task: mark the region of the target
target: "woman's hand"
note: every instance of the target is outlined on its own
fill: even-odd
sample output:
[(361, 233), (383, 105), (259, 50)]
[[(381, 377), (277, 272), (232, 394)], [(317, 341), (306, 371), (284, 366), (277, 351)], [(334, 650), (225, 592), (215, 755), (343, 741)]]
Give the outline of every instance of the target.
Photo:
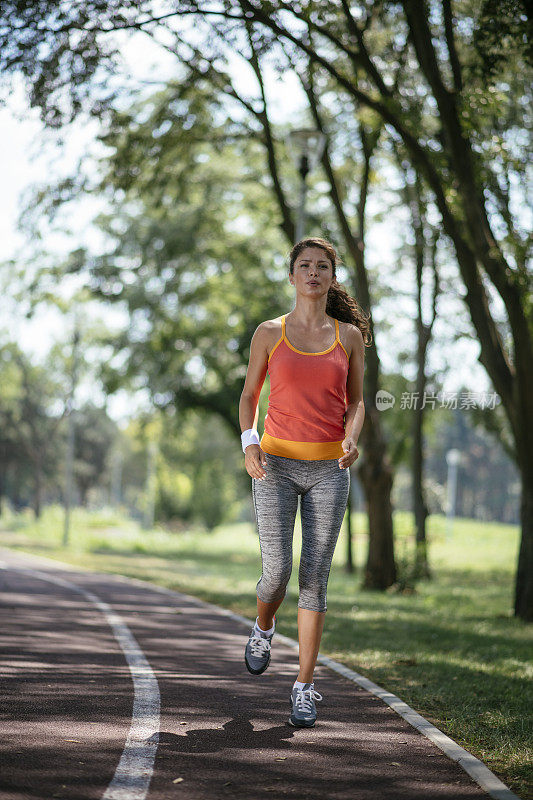
[(342, 443), (342, 447), (345, 452), (345, 455), (339, 458), (339, 467), (342, 469), (349, 468), (359, 456), (359, 452), (355, 441), (349, 437), (346, 437)]
[(258, 444), (251, 444), (246, 447), (245, 452), (245, 467), (249, 475), (254, 478), (263, 479), (266, 477), (266, 473), (265, 468), (267, 464), (266, 456)]

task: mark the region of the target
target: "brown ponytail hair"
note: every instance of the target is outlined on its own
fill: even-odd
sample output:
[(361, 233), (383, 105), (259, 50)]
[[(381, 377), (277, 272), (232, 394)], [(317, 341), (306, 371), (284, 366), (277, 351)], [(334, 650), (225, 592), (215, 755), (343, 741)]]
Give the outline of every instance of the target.
[(333, 277), (333, 282), (328, 292), (326, 308), (326, 313), (340, 321), (347, 322), (357, 326), (362, 333), (364, 344), (370, 346), (372, 339), (370, 324), (370, 315), (365, 313), (354, 298), (349, 295), (341, 285), (336, 282), (336, 266), (341, 262), (333, 245), (328, 241), (320, 237), (309, 237), (301, 240), (295, 244), (289, 255), (289, 273), (293, 274), (295, 261), (300, 253), (307, 247), (317, 247), (322, 249), (326, 254), (332, 265)]

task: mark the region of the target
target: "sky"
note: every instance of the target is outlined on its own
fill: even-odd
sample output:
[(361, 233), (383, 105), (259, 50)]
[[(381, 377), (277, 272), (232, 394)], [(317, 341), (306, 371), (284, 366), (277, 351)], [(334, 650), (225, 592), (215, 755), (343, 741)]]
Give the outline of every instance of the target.
[[(21, 199), (31, 185), (68, 174), (74, 169), (78, 159), (93, 144), (97, 129), (95, 123), (77, 122), (61, 132), (62, 145), (59, 149), (53, 146), (55, 135), (45, 130), (39, 120), (37, 111), (28, 108), (24, 87), (18, 82), (6, 106), (0, 109), (0, 166), (3, 190), (0, 194), (0, 261), (15, 257), (24, 258), (26, 242), (17, 227)], [(23, 349), (40, 361), (44, 360), (51, 345), (68, 337), (70, 322), (57, 313), (43, 310), (30, 322), (11, 308), (3, 316), (0, 326), (8, 329)], [(134, 80), (173, 75), (175, 60), (140, 34), (123, 36), (121, 51), (125, 64), (125, 72)], [(297, 125), (301, 125), (300, 113), (305, 106), (305, 100), (296, 77), (289, 72), (281, 79), (271, 71), (267, 79), (267, 88), (271, 116), (274, 123), (294, 119)], [(446, 390), (453, 391), (463, 385), (470, 386), (473, 391), (485, 391), (491, 389), (486, 374), (477, 361), (478, 344), (466, 338), (454, 345), (454, 362), (457, 366), (446, 377)], [(366, 252), (369, 266), (395, 264), (394, 248), (397, 244), (397, 234), (387, 219), (369, 230)], [(86, 202), (70, 220), (74, 241), (48, 241), (46, 245), (58, 252), (66, 252), (87, 239), (90, 220), (97, 208)], [(257, 83), (249, 68), (244, 68), (242, 60), (235, 56), (231, 69), (240, 88), (255, 95)], [(120, 395), (111, 401), (108, 411), (118, 420), (125, 419), (135, 407), (130, 398)], [(412, 319), (407, 305), (406, 310), (393, 334), (396, 340), (401, 336), (410, 337), (413, 327)], [(431, 357), (434, 367), (445, 362), (444, 355), (436, 346)], [(394, 363), (382, 346), (380, 354), (385, 369), (393, 369)], [(92, 385), (80, 388), (81, 395), (94, 396), (95, 390)], [(371, 198), (370, 208), (379, 206), (379, 198)], [(139, 408), (145, 404), (146, 398), (139, 396)], [(381, 313), (387, 314), (385, 304)], [(398, 297), (396, 304), (404, 302)], [(379, 322), (379, 312), (374, 319)]]

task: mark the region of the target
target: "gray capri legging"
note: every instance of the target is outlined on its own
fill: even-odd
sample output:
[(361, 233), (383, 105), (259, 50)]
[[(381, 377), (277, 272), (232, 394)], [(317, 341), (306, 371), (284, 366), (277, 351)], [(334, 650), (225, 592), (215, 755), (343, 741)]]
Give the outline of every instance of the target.
[(252, 492), (259, 536), (262, 562), (262, 574), (256, 586), (257, 597), (265, 602), (277, 601), (285, 596), (293, 565), (293, 535), (299, 494), (301, 498), (302, 547), (298, 576), (299, 582), (299, 596), (298, 607), (320, 612), (327, 611), (327, 586), (333, 555), (346, 509), (350, 482), (349, 468), (340, 469), (337, 459), (311, 461), (284, 457), (266, 453), (266, 479), (252, 478)]

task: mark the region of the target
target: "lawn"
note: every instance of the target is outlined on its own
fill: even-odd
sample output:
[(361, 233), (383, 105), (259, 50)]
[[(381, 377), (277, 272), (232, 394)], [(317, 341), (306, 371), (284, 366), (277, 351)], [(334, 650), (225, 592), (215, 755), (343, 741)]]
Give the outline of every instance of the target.
[[(520, 532), (515, 527), (458, 518), (451, 535), (447, 535), (444, 517), (433, 516), (428, 519), (429, 557), (434, 579), (417, 583), (415, 593), (361, 591), (360, 586), (367, 539), (364, 515), (354, 514), (356, 573), (344, 571), (345, 529), (341, 533), (329, 579), (327, 615), (321, 650), (399, 696), (487, 765), (524, 800), (533, 798), (532, 738), (533, 678), (533, 626), (513, 618), (513, 584)], [(255, 615), (255, 586), (260, 574), (260, 557), (255, 525), (245, 523), (221, 526), (210, 534), (198, 528), (174, 534), (161, 529), (144, 531), (135, 523), (111, 511), (90, 513), (80, 510), (74, 511), (70, 546), (61, 547), (62, 519), (60, 508), (47, 508), (40, 522), (33, 521), (31, 514), (5, 515), (0, 519), (0, 544), (10, 548), (43, 555), (88, 568), (136, 577), (200, 597), (253, 619)], [(297, 519), (294, 547), (295, 564), (286, 600), (277, 615), (279, 632), (297, 639), (297, 572), (300, 544), (299, 523)], [(402, 569), (412, 556), (412, 515), (395, 512), (396, 550)]]

